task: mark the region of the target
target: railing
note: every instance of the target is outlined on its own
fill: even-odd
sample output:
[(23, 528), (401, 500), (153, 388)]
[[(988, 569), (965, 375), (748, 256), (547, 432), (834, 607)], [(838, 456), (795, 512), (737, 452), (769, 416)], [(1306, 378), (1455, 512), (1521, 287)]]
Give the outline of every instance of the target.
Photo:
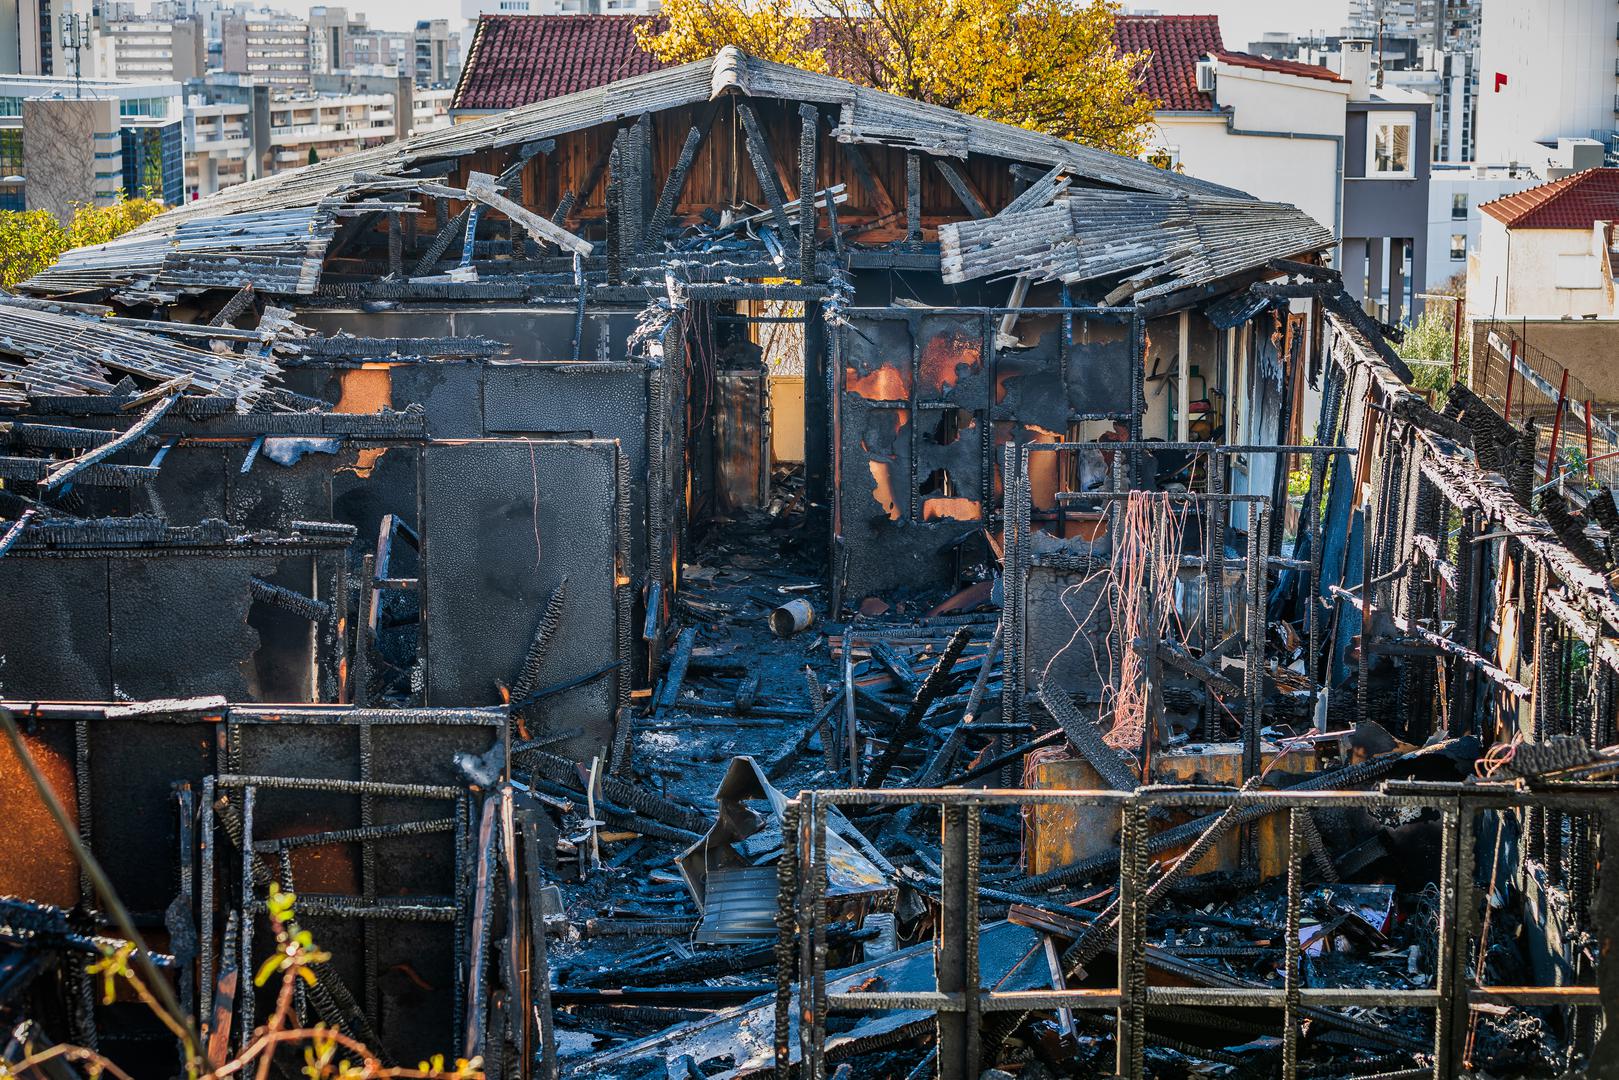
[[(1476, 392), (1508, 421), (1520, 427), (1533, 418), (1537, 435), (1537, 484), (1565, 479), (1575, 483), (1583, 472), (1587, 484), (1619, 488), (1619, 417), (1612, 412), (1612, 402), (1602, 400), (1591, 388), (1546, 352), (1531, 345), (1508, 323), (1490, 323), (1485, 333), (1482, 355), (1474, 358), (1473, 384)], [(1557, 462), (1554, 469), (1547, 468), (1555, 443)]]
[[(933, 789), (864, 789), (806, 792), (788, 806), (784, 855), (779, 865), (776, 1076), (785, 1078), (793, 1068), (790, 1030), (798, 1019), (800, 1078), (822, 1080), (827, 1074), (826, 1022), (833, 1012), (925, 1011), (934, 1013), (939, 1080), (973, 1080), (980, 1075), (980, 1025), (988, 1014), (1053, 1010), (1112, 1010), (1117, 1075), (1144, 1077), (1149, 1006), (1282, 1009), (1281, 1077), (1297, 1077), (1301, 1020), (1378, 1035), (1377, 1027), (1331, 1011), (1340, 1008), (1430, 1009), (1434, 1012), (1433, 1038), (1425, 1049), (1435, 1078), (1453, 1077), (1466, 1054), (1472, 1009), (1504, 1005), (1602, 1006), (1597, 986), (1470, 986), (1480, 915), (1475, 849), (1478, 815), (1523, 810), (1587, 817), (1600, 827), (1605, 867), (1619, 856), (1619, 806), (1607, 790), (1519, 791), (1505, 785), (1387, 784), (1384, 791), (1244, 791), (1145, 786), (1133, 792)], [(1435, 957), (1430, 989), (1305, 986), (1301, 976), (1301, 900), (1314, 810), (1437, 811), (1442, 825)], [(1052, 920), (1072, 924), (1087, 918), (1079, 944), (1094, 934), (1105, 938), (1090, 956), (1111, 948), (1117, 957), (1115, 985), (1069, 989), (1057, 963), (1051, 990), (1000, 991), (980, 985), (980, 895), (1026, 900), (1038, 916), (1041, 899), (979, 888), (981, 812), (1037, 805), (1107, 808), (1117, 812), (1122, 827), (1115, 900), (1099, 915), (1053, 905)], [(1229, 828), (1280, 811), (1289, 815), (1286, 867), (1287, 893), (1282, 986), (1257, 985), (1182, 961), (1183, 973), (1207, 974), (1206, 986), (1148, 986), (1147, 914), (1165, 879), (1149, 882), (1153, 810), (1223, 812)], [(826, 954), (828, 919), (828, 819), (835, 807), (901, 808), (938, 806), (941, 820), (933, 990), (897, 992), (844, 989), (829, 993)], [(1619, 875), (1604, 875), (1593, 911), (1593, 926), (1619, 916)]]

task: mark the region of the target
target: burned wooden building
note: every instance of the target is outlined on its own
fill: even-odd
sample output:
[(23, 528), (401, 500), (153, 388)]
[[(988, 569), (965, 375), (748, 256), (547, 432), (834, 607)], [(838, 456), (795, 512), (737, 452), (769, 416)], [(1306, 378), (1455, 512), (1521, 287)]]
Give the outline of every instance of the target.
[[(1302, 213), (1146, 164), (726, 51), (709, 60), (612, 83), (227, 190), (62, 261), (0, 299), (0, 681), (12, 741), (0, 761), (18, 828), (5, 846), (8, 1062), (26, 1064), (52, 1043), (100, 1047), (144, 1076), (174, 1072), (172, 1034), (127, 999), (96, 1004), (89, 965), (108, 938), (143, 937), (194, 1036), (202, 1072), (254, 1051), (266, 1023), (324, 1024), (394, 1062), (464, 1056), (490, 1076), (858, 1075), (1183, 1075), (1210, 1066), (1289, 1076), (1456, 1075), (1461, 1062), (1602, 1062), (1597, 980), (1613, 714), (1608, 649), (1619, 615), (1581, 500), (1549, 535), (1493, 486), (1517, 444), (1478, 398), (1428, 403), (1326, 261), (1332, 235)], [(249, 977), (275, 948), (284, 893), (326, 954), (289, 999)], [(1504, 928), (1478, 919), (1491, 843), (1490, 903), (1560, 906), (1505, 982), (1485, 963)], [(1515, 648), (1479, 598), (1487, 586), (1515, 598)]]

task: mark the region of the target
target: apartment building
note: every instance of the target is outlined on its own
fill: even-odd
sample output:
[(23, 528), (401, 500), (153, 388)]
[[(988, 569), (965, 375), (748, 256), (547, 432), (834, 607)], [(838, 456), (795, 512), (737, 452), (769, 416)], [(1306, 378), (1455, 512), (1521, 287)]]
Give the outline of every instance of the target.
[(418, 20), (413, 31), (413, 72), (416, 85), (420, 87), (440, 87), (452, 85), (459, 73), (458, 36), (452, 32), (447, 19)]
[(130, 19), (107, 22), (104, 33), (111, 39), (114, 71), (117, 78), (143, 80), (158, 79), (180, 81), (198, 77), (206, 72), (206, 42), (204, 28), (200, 20), (193, 18), (169, 19)]
[(271, 86), (289, 91), (309, 87), (312, 70), (309, 24), (300, 18), (267, 12), (228, 16), (223, 26), (222, 70), (229, 73), (250, 74), (260, 78)]
[[(359, 80), (372, 88), (364, 92), (336, 94), (285, 94), (251, 80), (219, 75), (191, 84), (186, 109), (186, 187), (195, 196), (206, 195), (245, 181), (302, 167), (310, 162), (385, 143), (408, 134), (448, 125), (448, 107), (453, 90), (446, 88), (415, 89), (410, 75)], [(409, 108), (408, 124), (399, 122)]]
[(45, 209), (66, 218), (77, 204), (105, 204), (120, 195), (154, 195), (178, 203), (184, 192), (183, 127), (181, 85), (172, 81), (76, 79), (64, 76), (0, 75), (0, 210)]

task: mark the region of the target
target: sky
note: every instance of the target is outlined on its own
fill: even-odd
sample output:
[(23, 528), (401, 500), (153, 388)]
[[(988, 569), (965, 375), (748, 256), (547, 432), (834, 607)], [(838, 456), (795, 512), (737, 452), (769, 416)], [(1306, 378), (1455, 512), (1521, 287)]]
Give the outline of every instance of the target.
[[(1223, 38), (1227, 47), (1239, 51), (1266, 30), (1300, 33), (1312, 31), (1338, 31), (1345, 19), (1347, 0), (1124, 0), (1127, 10), (1159, 12), (1165, 14), (1216, 14), (1220, 18)], [(455, 29), (462, 25), (460, 0), (317, 0), (365, 13), (370, 24), (388, 30), (409, 30), (419, 19), (448, 18)], [(266, 0), (267, 5), (304, 15), (311, 4), (306, 0)]]
[(1223, 40), (1227, 48), (1240, 51), (1266, 31), (1298, 33), (1327, 31), (1337, 33), (1345, 21), (1348, 5), (1347, 0), (1126, 0), (1126, 10), (1143, 12), (1154, 11), (1164, 14), (1215, 14), (1219, 16)]

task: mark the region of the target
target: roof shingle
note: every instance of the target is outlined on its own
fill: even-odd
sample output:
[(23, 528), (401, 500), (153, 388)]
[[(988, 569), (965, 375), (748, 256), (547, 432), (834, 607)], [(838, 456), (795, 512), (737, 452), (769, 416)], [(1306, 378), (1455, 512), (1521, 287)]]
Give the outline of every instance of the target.
[(1480, 204), (1481, 211), (1515, 229), (1588, 229), (1597, 221), (1619, 221), (1619, 168), (1594, 168)]
[(1197, 64), (1206, 58), (1217, 57), (1226, 64), (1337, 83), (1348, 81), (1325, 67), (1292, 61), (1278, 60), (1225, 49), (1216, 15), (1148, 16), (1120, 15), (1115, 22), (1115, 43), (1125, 52), (1150, 51), (1152, 56), (1142, 76), (1145, 91), (1162, 102), (1161, 110), (1179, 112), (1213, 112), (1216, 106), (1211, 94), (1197, 90)]
[(504, 110), (586, 90), (669, 66), (638, 46), (634, 28), (648, 17), (627, 15), (580, 15), (534, 16), (485, 15), (480, 18), (450, 107), (459, 110)]

